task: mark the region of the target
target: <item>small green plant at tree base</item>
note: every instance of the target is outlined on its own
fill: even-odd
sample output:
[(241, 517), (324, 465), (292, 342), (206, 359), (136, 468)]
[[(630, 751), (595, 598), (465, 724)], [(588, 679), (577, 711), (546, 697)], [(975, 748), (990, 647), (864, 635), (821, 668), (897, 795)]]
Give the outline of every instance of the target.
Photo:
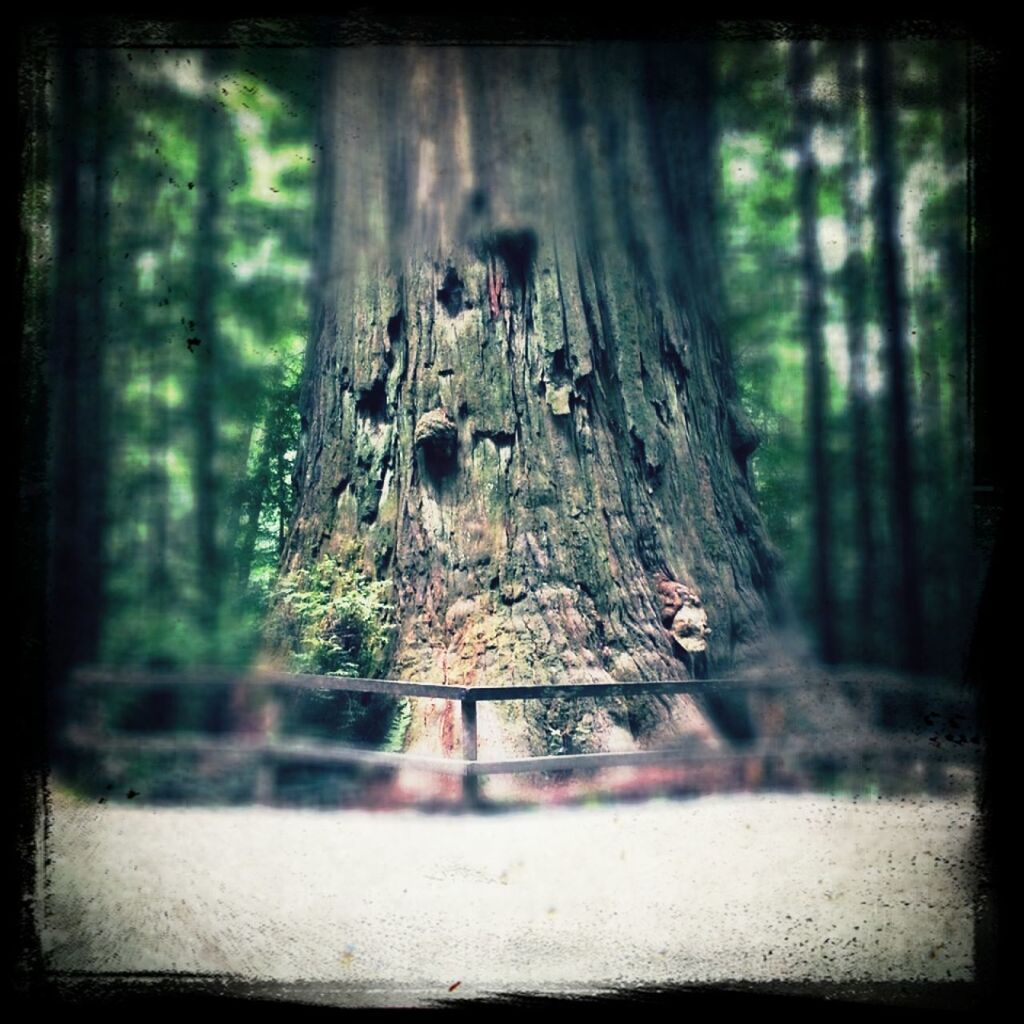
[(345, 567), (331, 556), (325, 556), (310, 569), (299, 569), (283, 578), (278, 585), (278, 598), (293, 640), (293, 661), (296, 671), (318, 674), (373, 678), (385, 668), (391, 631), (392, 606), (387, 601), (388, 582), (372, 580), (358, 570)]
[(394, 752), (402, 750), (406, 734), (412, 719), (412, 702), (408, 699), (399, 699), (396, 709), (387, 732), (380, 744), (381, 749)]
[[(282, 578), (277, 587), (275, 612), (269, 625), (274, 639), (290, 650), (293, 671), (309, 674), (367, 678), (379, 677), (387, 667), (393, 609), (387, 598), (389, 583), (370, 579), (364, 573), (331, 556), (325, 556), (309, 569), (299, 569)], [(316, 733), (327, 738), (342, 738), (377, 744), (388, 736), (399, 710), (398, 702), (384, 695), (313, 692), (313, 699), (286, 713), (286, 728)]]

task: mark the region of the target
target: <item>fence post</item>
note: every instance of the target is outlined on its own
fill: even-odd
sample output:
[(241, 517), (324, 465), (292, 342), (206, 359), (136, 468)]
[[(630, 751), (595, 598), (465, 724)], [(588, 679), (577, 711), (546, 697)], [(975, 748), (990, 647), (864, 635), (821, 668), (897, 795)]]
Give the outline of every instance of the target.
[(275, 767), (268, 753), (264, 751), (258, 755), (253, 798), (255, 804), (268, 806), (273, 804), (275, 787)]
[(278, 733), (281, 714), (280, 703), (273, 688), (249, 690), (235, 688), (234, 698), (237, 702), (235, 706), (236, 727), (240, 726), (257, 744), (257, 757), (253, 796), (254, 804), (273, 805), (276, 787), (277, 767), (270, 748)]
[[(461, 704), (462, 736), (463, 753), (465, 761), (477, 761), (477, 704), (476, 700), (462, 699)], [(479, 776), (468, 774), (462, 776), (463, 802), (468, 806), (475, 806), (479, 804)]]

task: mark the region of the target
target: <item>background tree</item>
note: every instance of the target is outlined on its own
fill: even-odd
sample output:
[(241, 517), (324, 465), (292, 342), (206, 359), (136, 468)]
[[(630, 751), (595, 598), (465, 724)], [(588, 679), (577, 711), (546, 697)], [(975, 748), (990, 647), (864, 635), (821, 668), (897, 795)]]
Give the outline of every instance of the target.
[(800, 622), (815, 621), (815, 601), (812, 584), (813, 536), (810, 514), (813, 504), (807, 449), (805, 367), (806, 350), (800, 324), (799, 220), (795, 204), (795, 160), (792, 155), (792, 92), (788, 83), (789, 58), (785, 44), (719, 43), (717, 103), (720, 137), (719, 223), (727, 333), (734, 343), (740, 393), (762, 441), (749, 462), (759, 504), (771, 537), (784, 554), (787, 587)]
[(196, 183), (198, 197), (193, 254), (194, 278), (191, 284), (190, 299), (195, 312), (188, 329), (196, 333), (185, 342), (194, 358), (193, 415), (196, 430), (193, 480), (195, 497), (200, 604), (200, 621), (210, 655), (216, 657), (223, 588), (220, 545), (217, 538), (221, 484), (215, 468), (218, 456), (219, 380), (225, 359), (215, 300), (219, 292), (216, 281), (222, 266), (220, 255), (220, 210), (223, 187), (220, 168), (222, 147), (216, 123), (219, 111), (210, 91), (218, 66), (213, 54), (204, 53), (197, 58), (199, 87), (207, 94), (198, 106), (196, 137), (197, 156)]
[[(824, 386), (832, 396), (823, 413), (832, 486), (832, 525), (820, 538), (810, 515), (821, 499), (808, 467), (818, 432), (795, 384), (807, 369), (795, 312), (812, 276), (801, 266), (795, 189), (803, 165), (795, 136), (784, 131), (797, 112), (784, 73), (800, 44), (723, 43), (721, 219), (730, 333), (736, 341), (741, 392), (766, 441), (751, 460), (758, 494), (773, 538), (780, 545), (797, 610), (824, 645), (814, 579), (823, 544), (831, 550), (838, 656), (896, 666), (912, 646), (916, 666), (956, 676), (963, 665), (964, 621), (949, 611), (975, 592), (976, 541), (962, 523), (971, 490), (962, 455), (970, 441), (966, 421), (966, 323), (956, 315), (966, 288), (961, 255), (968, 231), (966, 178), (961, 161), (967, 91), (961, 41), (894, 41), (887, 114), (881, 118), (881, 100), (860, 85), (866, 70), (866, 50), (839, 41), (820, 43), (805, 105), (813, 118), (809, 154), (817, 168), (816, 240), (825, 276), (819, 280)], [(893, 400), (898, 390), (887, 340), (891, 294), (900, 300), (904, 442), (897, 441)], [(877, 139), (880, 121), (888, 125), (890, 155), (900, 173), (888, 168), (890, 210), (884, 232), (877, 227), (879, 156), (867, 146)], [(899, 234), (887, 247), (883, 242), (889, 229)]]
[(52, 650), (58, 679), (67, 665), (95, 659), (100, 641), (103, 618), (104, 509), (107, 472), (105, 358), (106, 291), (103, 285), (106, 259), (109, 141), (108, 128), (109, 64), (105, 54), (94, 50), (84, 62), (74, 48), (74, 38), (64, 37), (57, 55), (57, 86), (61, 100), (57, 134), (55, 279), (49, 371), (53, 390), (52, 448), (57, 467), (53, 506), (50, 576), (53, 609), (62, 617), (61, 639)]
[(301, 54), (222, 51), (214, 58), (196, 51), (128, 51), (113, 52), (118, 72), (112, 117), (120, 132), (110, 156), (116, 171), (111, 223), (113, 305), (108, 350), (117, 356), (110, 384), (115, 429), (110, 451), (113, 477), (105, 523), (112, 567), (105, 586), (110, 600), (101, 654), (107, 661), (180, 665), (216, 661), (244, 665), (259, 649), (261, 612), (276, 573), (281, 502), (290, 515), (290, 474), (298, 423), (294, 387), (303, 344), (313, 150), (308, 141), (310, 75)]
[(886, 44), (874, 41), (868, 45), (867, 78), (872, 117), (872, 143), (876, 180), (873, 198), (874, 223), (878, 244), (888, 382), (891, 508), (897, 571), (900, 664), (906, 668), (922, 668), (924, 651), (915, 515), (913, 505), (914, 483), (910, 436), (905, 304), (902, 257), (897, 218), (898, 169), (893, 136), (891, 58)]
[(871, 453), (870, 409), (866, 332), (870, 306), (867, 262), (863, 246), (863, 207), (858, 194), (862, 175), (863, 103), (857, 48), (847, 44), (839, 48), (837, 74), (842, 129), (844, 136), (841, 168), (843, 216), (847, 247), (839, 283), (842, 294), (849, 366), (848, 400), (853, 503), (857, 511), (854, 517), (855, 583), (854, 614), (856, 628), (850, 654), (855, 659), (869, 661), (876, 657), (875, 637), (878, 626), (875, 613), (877, 584)]
[[(311, 113), (320, 57), (312, 51), (219, 50), (214, 64), (200, 51), (93, 47), (45, 57), (53, 78), (32, 101), (55, 118), (35, 131), (35, 172), (24, 210), (32, 255), (27, 281), (37, 327), (52, 339), (33, 399), (53, 413), (53, 525), (64, 546), (53, 592), (61, 629), (71, 629), (74, 606), (95, 620), (90, 658), (158, 666), (250, 661), (260, 649), (260, 623), (283, 557), (284, 587), (332, 551), (359, 588), (394, 576), (407, 591), (395, 652), (405, 675), (429, 665), (453, 678), (644, 675), (690, 671), (662, 616), (659, 573), (701, 590), (712, 624), (709, 671), (718, 672), (764, 628), (771, 561), (762, 532), (744, 536), (751, 485), (784, 558), (796, 610), (813, 627), (820, 607), (813, 580), (823, 543), (831, 548), (837, 654), (893, 663), (898, 649), (888, 372), (881, 346), (880, 237), (867, 216), (875, 168), (864, 153), (873, 104), (855, 94), (862, 50), (820, 43), (806, 83), (817, 210), (812, 231), (820, 256), (822, 421), (833, 484), (831, 527), (815, 540), (804, 334), (795, 98), (786, 79), (796, 48), (763, 41), (688, 48), (572, 47), (559, 57), (509, 49), (395, 53), (396, 81), (382, 83), (366, 52), (324, 53), (330, 79), (316, 136)], [(974, 587), (966, 433), (964, 55), (958, 44), (894, 41), (891, 124), (906, 323), (907, 418), (928, 667), (956, 673), (971, 615), (948, 617)], [(544, 742), (559, 748), (588, 743), (581, 713), (550, 707)], [(621, 706), (596, 731), (641, 730), (652, 709)], [(579, 650), (536, 671), (534, 651), (563, 644)], [(309, 347), (302, 446), (297, 397), (302, 350)], [(729, 375), (715, 322), (736, 346), (738, 377)], [(374, 119), (411, 116), (408, 139)], [(740, 399), (765, 441), (754, 454)], [(564, 625), (577, 611), (584, 625), (578, 645)], [(74, 224), (92, 226), (70, 260)], [(436, 556), (445, 570), (429, 587), (423, 582)]]
[(828, 401), (828, 369), (824, 347), (825, 285), (818, 245), (817, 185), (818, 169), (812, 143), (814, 116), (811, 93), (813, 72), (811, 47), (809, 41), (799, 40), (791, 46), (791, 84), (794, 100), (795, 132), (798, 161), (796, 173), (796, 205), (800, 218), (800, 258), (803, 281), (802, 308), (803, 330), (807, 347), (807, 394), (811, 492), (813, 505), (814, 543), (814, 588), (817, 632), (821, 657), (825, 662), (835, 662), (838, 656), (832, 576), (832, 488), (830, 476), (826, 420)]

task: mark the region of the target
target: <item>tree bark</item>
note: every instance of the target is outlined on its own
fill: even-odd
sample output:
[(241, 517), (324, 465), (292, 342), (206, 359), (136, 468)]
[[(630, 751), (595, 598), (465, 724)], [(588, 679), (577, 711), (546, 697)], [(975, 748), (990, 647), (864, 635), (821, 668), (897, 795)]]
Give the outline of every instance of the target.
[[(287, 572), (353, 544), (368, 571), (394, 582), (397, 617), (394, 676), (459, 684), (678, 678), (692, 670), (664, 622), (657, 583), (667, 576), (701, 597), (712, 628), (708, 670), (715, 672), (756, 651), (768, 635), (775, 560), (750, 493), (745, 464), (757, 441), (738, 403), (729, 352), (718, 331), (708, 53), (700, 48), (581, 48), (346, 50), (334, 56), (327, 84), (331, 199), (321, 224), (324, 266), (301, 400), (302, 441), (296, 465), (297, 506), (281, 562)], [(530, 750), (546, 749), (556, 731), (565, 750), (629, 744), (655, 718), (670, 715), (653, 701), (604, 709), (581, 701), (578, 708), (486, 705), (480, 709), (480, 738), (517, 731)], [(425, 707), (413, 718), (412, 743), (451, 746), (456, 731), (440, 707)], [(714, 730), (692, 701), (681, 699), (670, 708), (674, 727), (712, 738)]]

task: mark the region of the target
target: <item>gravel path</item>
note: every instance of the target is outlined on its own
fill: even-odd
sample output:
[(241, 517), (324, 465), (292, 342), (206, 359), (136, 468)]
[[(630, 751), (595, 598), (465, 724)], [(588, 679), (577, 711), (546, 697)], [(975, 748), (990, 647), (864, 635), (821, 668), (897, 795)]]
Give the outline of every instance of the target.
[(161, 808), (54, 801), (41, 918), (42, 939), (54, 971), (224, 973), (253, 979), (322, 982), (335, 1001), (404, 1002), (517, 990), (596, 991), (608, 986), (727, 980), (970, 980), (973, 961), (973, 886), (979, 816), (970, 800), (886, 800), (741, 795), (630, 805), (562, 808), (473, 816), (395, 812)]

